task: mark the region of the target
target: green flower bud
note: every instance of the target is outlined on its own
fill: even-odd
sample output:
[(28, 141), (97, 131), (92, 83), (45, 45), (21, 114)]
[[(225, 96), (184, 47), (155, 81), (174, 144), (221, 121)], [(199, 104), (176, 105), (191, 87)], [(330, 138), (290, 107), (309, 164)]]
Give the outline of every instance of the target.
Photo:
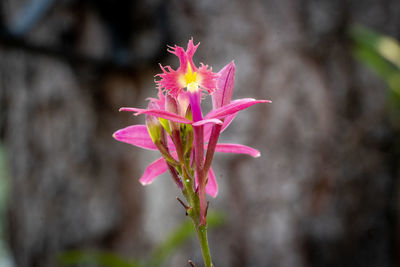
[(146, 126), (149, 134), (152, 140), (155, 144), (161, 141), (161, 127), (162, 127), (159, 121), (156, 117), (150, 115), (146, 115)]

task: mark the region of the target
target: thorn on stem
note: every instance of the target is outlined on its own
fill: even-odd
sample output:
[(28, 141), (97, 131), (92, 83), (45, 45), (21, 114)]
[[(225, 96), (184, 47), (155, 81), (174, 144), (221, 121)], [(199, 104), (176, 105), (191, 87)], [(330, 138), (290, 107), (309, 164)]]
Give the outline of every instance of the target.
[(191, 266), (194, 267), (195, 267), (194, 263), (190, 260), (188, 261)]
[(178, 201), (184, 208), (186, 212), (186, 215), (188, 215), (187, 211), (191, 208), (185, 204), (179, 197), (176, 197), (176, 198)]

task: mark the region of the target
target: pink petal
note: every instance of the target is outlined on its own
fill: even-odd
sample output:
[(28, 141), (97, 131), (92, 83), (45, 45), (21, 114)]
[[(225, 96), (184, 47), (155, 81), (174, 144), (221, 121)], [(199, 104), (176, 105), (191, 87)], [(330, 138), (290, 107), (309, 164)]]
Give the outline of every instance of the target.
[(222, 132), (228, 127), (235, 117), (236, 117), (237, 113), (233, 113), (235, 114), (229, 115), (227, 116), (224, 121), (223, 124), (221, 132)]
[[(186, 53), (187, 59), (191, 65), (192, 68), (195, 72), (196, 70), (196, 69), (193, 62), (193, 56), (197, 49), (200, 44), (201, 43), (197, 43), (197, 45), (194, 45), (193, 40), (193, 38), (192, 38), (188, 41), (187, 50), (186, 48)], [(185, 67), (185, 72), (186, 70), (186, 65)]]
[(221, 125), (224, 123), (221, 120), (217, 119), (204, 119), (193, 123), (192, 125), (195, 126), (199, 126), (207, 124), (217, 124)]
[(153, 150), (157, 150), (157, 148), (152, 141), (145, 125), (134, 125), (119, 130), (114, 133), (113, 136), (116, 140), (133, 145), (139, 147), (146, 149)]
[(226, 105), (230, 103), (233, 93), (234, 88), (235, 70), (235, 65), (233, 61), (228, 64), (222, 69), (218, 72), (219, 76), (217, 80), (217, 89), (212, 95), (212, 99), (213, 109), (216, 109)]
[[(167, 51), (175, 55), (179, 58), (180, 64), (179, 68), (177, 69), (180, 71), (186, 72), (187, 68), (187, 56), (185, 51), (182, 47), (175, 45), (174, 47), (170, 46), (169, 45), (169, 49), (167, 49)], [(190, 44), (190, 41), (189, 42)], [(193, 42), (192, 43), (193, 45)]]
[[(208, 123), (204, 125), (204, 138), (205, 142), (209, 142), (207, 141), (211, 138), (210, 137), (214, 123)], [(236, 112), (235, 114), (231, 115), (228, 116), (224, 119), (223, 124), (221, 131), (222, 132), (227, 128), (235, 117), (236, 116)], [(218, 122), (217, 124), (219, 124)]]
[(135, 112), (134, 115), (136, 116), (142, 114), (147, 114), (158, 117), (165, 118), (165, 119), (181, 123), (191, 124), (193, 122), (181, 116), (164, 110), (154, 109), (148, 109), (130, 108), (124, 107), (119, 109), (121, 110), (119, 111), (124, 111)]
[(216, 152), (229, 153), (243, 154), (247, 154), (253, 157), (260, 157), (260, 152), (257, 150), (248, 146), (243, 145), (239, 144), (222, 143), (218, 143), (215, 150)]
[[(215, 175), (212, 168), (211, 167), (208, 173), (208, 182), (206, 186), (205, 190), (207, 194), (213, 197), (216, 197), (218, 193), (218, 185), (216, 180)], [(197, 174), (195, 174), (195, 184), (197, 188), (198, 184)]]
[(197, 70), (200, 87), (207, 90), (209, 94), (210, 93), (213, 93), (217, 87), (217, 82), (218, 74), (212, 72), (212, 68), (208, 68), (208, 66), (201, 63), (200, 68)]
[(160, 77), (161, 79), (155, 81), (158, 86), (158, 90), (164, 89), (168, 91), (171, 95), (176, 96), (178, 95), (185, 85), (182, 82), (182, 77), (184, 77), (184, 70), (178, 69), (178, 71), (173, 70), (170, 66), (166, 66), (165, 68), (160, 65), (160, 69), (164, 72), (156, 75), (156, 77)]
[(269, 100), (257, 100), (250, 98), (246, 98), (244, 99), (240, 99), (233, 101), (229, 104), (213, 110), (205, 116), (205, 119), (218, 118), (223, 118), (229, 115), (236, 113), (241, 110), (245, 109), (253, 105), (260, 103), (271, 103), (271, 101)]
[(210, 168), (208, 175), (208, 182), (206, 186), (206, 193), (211, 196), (215, 198), (217, 196), (218, 192), (218, 185), (216, 180), (215, 175), (212, 168)]
[(155, 161), (149, 165), (147, 167), (145, 171), (139, 180), (139, 182), (143, 185), (147, 185), (152, 183), (158, 176), (162, 174), (168, 170), (168, 166), (163, 158), (160, 158)]
[(149, 100), (152, 103), (159, 109), (163, 109), (165, 106), (165, 96), (161, 88), (158, 88), (158, 98), (152, 98), (150, 97), (145, 100)]

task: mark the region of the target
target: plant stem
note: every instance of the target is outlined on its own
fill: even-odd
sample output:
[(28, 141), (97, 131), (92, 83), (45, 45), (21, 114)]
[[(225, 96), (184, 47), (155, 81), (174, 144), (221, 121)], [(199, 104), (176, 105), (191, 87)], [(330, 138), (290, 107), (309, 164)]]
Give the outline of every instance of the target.
[(195, 226), (198, 236), (204, 261), (205, 267), (211, 267), (213, 266), (210, 253), (208, 242), (207, 233), (207, 227), (206, 225), (202, 225), (198, 226), (195, 225)]
[[(213, 267), (208, 241), (207, 234), (207, 224), (203, 225), (201, 224), (200, 211), (200, 200), (198, 195), (194, 192), (193, 187), (193, 180), (187, 174), (186, 170), (183, 171), (184, 183), (184, 188), (183, 193), (190, 206), (190, 207), (187, 211), (187, 213), (193, 221), (194, 227), (197, 233), (200, 244), (201, 249), (205, 267)], [(184, 165), (183, 169), (186, 167)]]

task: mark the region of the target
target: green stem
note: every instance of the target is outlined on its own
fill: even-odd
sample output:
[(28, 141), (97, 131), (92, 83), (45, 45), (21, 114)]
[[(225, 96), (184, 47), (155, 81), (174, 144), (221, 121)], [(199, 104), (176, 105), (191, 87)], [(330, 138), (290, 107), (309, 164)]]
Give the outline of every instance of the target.
[(196, 227), (196, 224), (195, 226), (198, 236), (204, 261), (205, 267), (213, 267), (208, 243), (207, 232), (207, 226), (205, 225), (201, 225)]
[(207, 225), (200, 225), (201, 220), (200, 215), (200, 202), (198, 194), (195, 193), (193, 189), (193, 182), (192, 178), (188, 174), (188, 172), (185, 165), (181, 167), (183, 167), (184, 187), (183, 193), (191, 208), (186, 211), (192, 220), (199, 239), (201, 249), (205, 267), (213, 267), (210, 252), (207, 235)]

